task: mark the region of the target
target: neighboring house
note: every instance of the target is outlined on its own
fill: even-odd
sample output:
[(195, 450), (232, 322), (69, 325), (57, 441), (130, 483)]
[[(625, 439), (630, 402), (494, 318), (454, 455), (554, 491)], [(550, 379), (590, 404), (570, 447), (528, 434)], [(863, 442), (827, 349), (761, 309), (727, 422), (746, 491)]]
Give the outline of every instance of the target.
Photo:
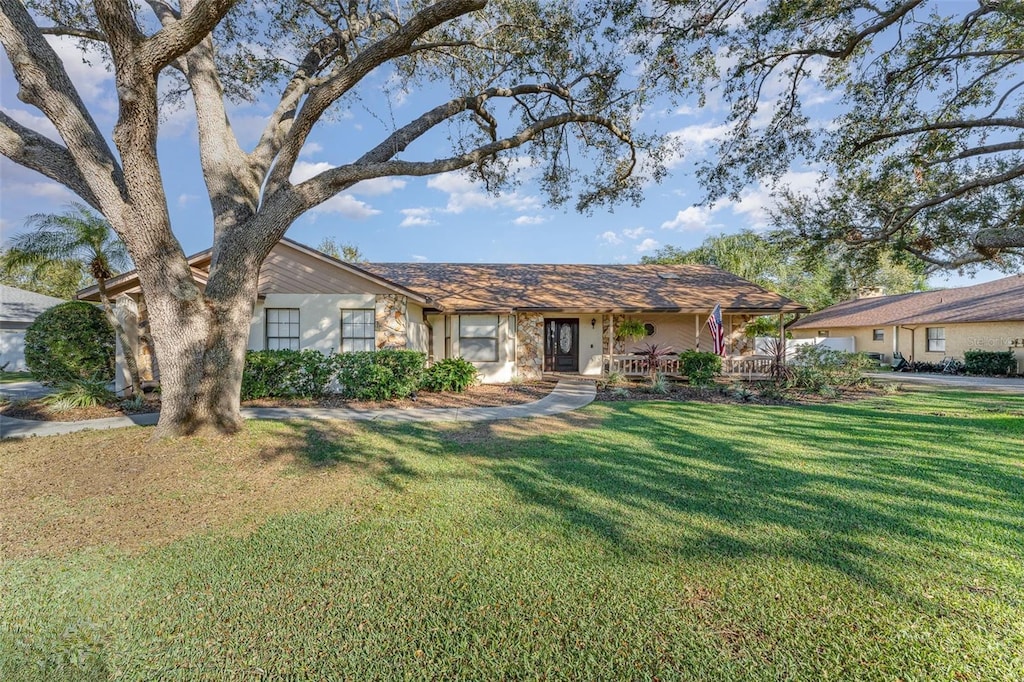
[(788, 327), (795, 338), (834, 337), (853, 338), (855, 351), (881, 353), (888, 361), (897, 350), (910, 360), (935, 362), (948, 355), (962, 360), (965, 351), (974, 349), (999, 351), (1014, 350), (1018, 363), (1018, 372), (1024, 369), (1024, 275), (1019, 274), (990, 282), (961, 288), (857, 299), (837, 304), (800, 319)]
[(25, 332), (38, 315), (51, 307), (66, 302), (62, 299), (44, 295), (10, 286), (0, 285), (0, 367), (7, 363), (7, 371), (27, 371), (24, 354), (25, 342)]
[[(272, 251), (262, 266), (248, 347), (254, 350), (286, 348), (342, 352), (395, 347), (424, 351), (431, 360), (461, 356), (476, 364), (485, 382), (507, 382), (514, 377), (537, 378), (547, 371), (597, 376), (605, 372), (614, 355), (624, 355), (648, 343), (668, 345), (679, 351), (698, 347), (710, 351), (712, 340), (705, 323), (714, 305), (721, 304), (729, 353), (743, 353), (747, 344), (742, 328), (752, 317), (807, 311), (802, 305), (714, 267), (697, 265), (553, 265), (406, 263), (347, 263), (285, 238)], [(108, 281), (108, 289), (118, 300), (129, 337), (136, 340), (145, 325), (145, 307), (134, 271)], [(641, 319), (648, 327), (649, 337), (637, 345), (615, 339), (615, 328), (625, 318)], [(204, 284), (210, 261), (209, 250), (189, 258), (196, 281)], [(149, 367), (147, 345), (135, 343), (140, 368)], [(80, 291), (79, 298), (96, 300), (96, 288)]]

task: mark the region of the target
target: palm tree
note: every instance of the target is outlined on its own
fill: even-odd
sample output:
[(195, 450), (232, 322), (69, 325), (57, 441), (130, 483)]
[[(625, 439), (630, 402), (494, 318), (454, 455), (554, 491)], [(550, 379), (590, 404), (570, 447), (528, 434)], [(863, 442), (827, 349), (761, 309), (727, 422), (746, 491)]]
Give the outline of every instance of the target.
[(96, 281), (103, 309), (109, 322), (120, 340), (126, 365), (130, 375), (133, 394), (141, 394), (141, 384), (135, 356), (107, 293), (106, 281), (132, 264), (126, 248), (114, 232), (108, 221), (81, 204), (72, 203), (63, 214), (35, 214), (27, 218), (25, 223), (28, 230), (13, 236), (4, 259), (4, 266), (6, 270), (27, 266), (33, 267), (38, 272), (59, 264), (78, 266)]

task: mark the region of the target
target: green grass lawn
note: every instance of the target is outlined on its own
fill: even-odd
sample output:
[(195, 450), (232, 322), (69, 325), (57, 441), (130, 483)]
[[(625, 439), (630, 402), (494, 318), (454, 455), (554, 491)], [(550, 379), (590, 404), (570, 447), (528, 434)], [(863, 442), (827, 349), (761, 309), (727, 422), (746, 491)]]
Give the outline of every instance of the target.
[[(319, 486), (344, 472), (350, 492), (311, 511), (302, 503), (268, 512), (247, 530), (213, 526), (160, 545), (129, 549), (115, 544), (33, 553), (10, 551), (0, 574), (0, 679), (327, 679), (1014, 680), (1024, 679), (1024, 397), (916, 391), (857, 403), (793, 407), (654, 402), (598, 404), (561, 419), (478, 425), (344, 425), (306, 422), (253, 424), (236, 446), (261, 462), (288, 461), (268, 486)], [(49, 504), (96, 524), (138, 489), (112, 481), (110, 491), (83, 500), (56, 484)], [(230, 465), (216, 459), (232, 445), (210, 442), (187, 446), (208, 460), (211, 477)], [(113, 443), (109, 434), (89, 433), (68, 442), (67, 457)], [(206, 484), (180, 493), (190, 507), (214, 504), (219, 491)], [(16, 451), (0, 443), (0, 457), (29, 457), (31, 444)], [(143, 441), (149, 432), (138, 428), (124, 436)], [(138, 514), (139, 527), (161, 521)]]
[(30, 372), (0, 371), (0, 384), (13, 383), (15, 382), (30, 381), (34, 380)]

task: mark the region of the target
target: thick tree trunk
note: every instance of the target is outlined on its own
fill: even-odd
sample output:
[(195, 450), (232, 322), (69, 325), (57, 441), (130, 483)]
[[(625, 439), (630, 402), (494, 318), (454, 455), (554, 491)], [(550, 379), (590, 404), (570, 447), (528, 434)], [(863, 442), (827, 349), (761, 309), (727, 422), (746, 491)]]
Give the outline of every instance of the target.
[(238, 288), (225, 293), (209, 290), (195, 299), (182, 299), (161, 294), (146, 300), (160, 369), (161, 395), (161, 413), (154, 438), (200, 435), (232, 435), (244, 426), (239, 407), (242, 376), (255, 294), (258, 268), (238, 273)]

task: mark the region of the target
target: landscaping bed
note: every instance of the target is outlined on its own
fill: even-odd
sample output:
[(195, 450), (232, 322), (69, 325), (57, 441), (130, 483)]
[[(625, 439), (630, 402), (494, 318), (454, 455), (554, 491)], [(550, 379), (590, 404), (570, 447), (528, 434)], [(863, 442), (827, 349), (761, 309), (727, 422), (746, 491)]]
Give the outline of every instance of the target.
[(814, 392), (795, 389), (781, 389), (769, 381), (730, 381), (720, 378), (713, 385), (703, 388), (692, 386), (685, 382), (665, 381), (664, 390), (654, 389), (649, 380), (626, 380), (612, 384), (598, 383), (596, 400), (603, 402), (642, 401), (669, 401), (682, 402), (693, 401), (711, 403), (787, 405), (785, 404), (822, 404), (860, 400), (885, 394), (897, 390), (868, 382), (862, 382), (852, 386), (837, 388), (832, 387), (824, 391)]
[[(296, 399), (268, 398), (243, 402), (242, 407), (315, 407), (322, 408), (343, 407), (361, 409), (458, 408), (467, 407), (495, 407), (533, 402), (547, 396), (555, 386), (555, 382), (543, 381), (513, 384), (483, 384), (472, 386), (463, 392), (437, 392), (419, 391), (411, 398), (379, 401), (365, 401), (349, 400), (341, 396), (332, 394), (319, 399)], [(14, 401), (0, 407), (0, 414), (6, 417), (39, 421), (71, 422), (147, 413), (159, 412), (160, 407), (158, 395), (148, 395), (142, 405), (126, 402), (90, 407), (85, 407), (56, 412), (40, 400)]]

